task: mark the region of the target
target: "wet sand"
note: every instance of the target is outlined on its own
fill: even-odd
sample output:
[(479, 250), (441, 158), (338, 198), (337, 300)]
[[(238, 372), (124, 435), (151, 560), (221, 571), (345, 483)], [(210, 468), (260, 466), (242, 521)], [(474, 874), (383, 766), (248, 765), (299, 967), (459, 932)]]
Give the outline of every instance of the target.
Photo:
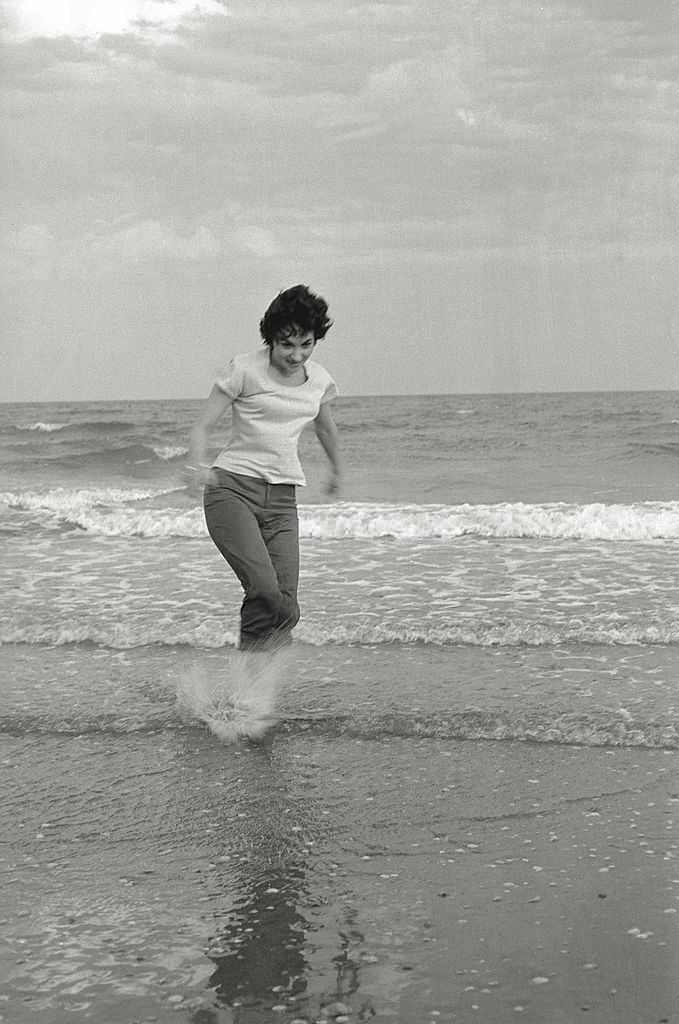
[(560, 1024), (581, 1020), (627, 1024), (679, 1021), (679, 867), (673, 817), (679, 803), (677, 751), (389, 736), (327, 735), (302, 722), (298, 730), (275, 731), (262, 743), (225, 746), (200, 727), (132, 732), (30, 733), (3, 737), (4, 819), (2, 823), (4, 878), (1, 1020), (17, 1024), (154, 1021), (211, 1024), (340, 1020), (417, 1024), (421, 1021)]

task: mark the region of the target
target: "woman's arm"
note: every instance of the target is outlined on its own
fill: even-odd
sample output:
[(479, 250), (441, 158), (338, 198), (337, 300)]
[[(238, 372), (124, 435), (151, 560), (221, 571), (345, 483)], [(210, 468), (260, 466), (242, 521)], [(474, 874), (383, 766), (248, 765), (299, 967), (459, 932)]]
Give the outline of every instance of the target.
[(190, 451), (192, 463), (188, 468), (195, 472), (194, 480), (197, 485), (206, 483), (210, 467), (207, 462), (207, 448), (210, 432), (232, 403), (232, 401), (221, 389), (214, 385), (208, 398), (205, 402), (190, 435)]
[(338, 431), (332, 413), (329, 401), (321, 405), (320, 410), (313, 422), (316, 435), (331, 464), (331, 475), (326, 487), (326, 492), (332, 495), (339, 491), (342, 481), (342, 467), (339, 449)]

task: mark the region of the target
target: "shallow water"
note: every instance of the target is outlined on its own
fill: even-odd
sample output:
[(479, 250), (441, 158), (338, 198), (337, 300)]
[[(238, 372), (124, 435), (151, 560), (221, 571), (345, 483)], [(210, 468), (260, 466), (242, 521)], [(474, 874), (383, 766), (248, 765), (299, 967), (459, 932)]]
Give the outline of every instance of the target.
[(674, 755), (668, 751), (596, 750), (525, 744), (456, 742), (417, 736), (380, 738), (310, 733), (274, 734), (265, 744), (224, 746), (196, 728), (145, 733), (94, 733), (6, 738), (2, 769), (12, 792), (3, 824), (6, 888), (4, 978), (13, 1022), (184, 1020), (195, 1024), (328, 1019), (322, 1008), (341, 1001), (354, 1019), (408, 1024), (417, 1019), (466, 1020), (481, 1011), (485, 1020), (571, 1021), (586, 1008), (598, 1022), (668, 1018), (677, 997), (677, 846), (669, 817), (677, 800)]
[[(421, 641), (511, 646), (520, 643), (553, 645), (564, 642), (676, 644), (679, 640), (679, 544), (559, 540), (519, 541), (467, 537), (454, 540), (306, 540), (302, 554), (301, 597), (304, 614), (296, 635), (299, 640), (313, 643), (408, 642)], [(240, 588), (208, 541), (177, 544), (86, 537), (79, 533), (35, 538), (30, 534), (11, 540), (2, 571), (6, 584), (6, 612), (0, 632), (1, 642), (50, 643), (93, 641), (117, 649), (158, 643), (217, 647), (236, 640)]]
[[(571, 644), (550, 647), (480, 648), (465, 646), (414, 646), (406, 650), (396, 645), (319, 647), (299, 645), (270, 674), (270, 690), (278, 719), (277, 734), (295, 735), (309, 730), (318, 736), (513, 739), (598, 746), (621, 745), (674, 749), (679, 745), (679, 721), (673, 652), (663, 647), (617, 646), (602, 648)], [(0, 724), (3, 732), (16, 735), (153, 733), (160, 729), (183, 731), (191, 721), (176, 697), (210, 685), (229, 697), (237, 675), (241, 687), (247, 675), (239, 670), (237, 652), (162, 647), (115, 651), (80, 645), (51, 648), (18, 645), (1, 651), (4, 683), (0, 699)], [(199, 708), (192, 721), (205, 721)]]

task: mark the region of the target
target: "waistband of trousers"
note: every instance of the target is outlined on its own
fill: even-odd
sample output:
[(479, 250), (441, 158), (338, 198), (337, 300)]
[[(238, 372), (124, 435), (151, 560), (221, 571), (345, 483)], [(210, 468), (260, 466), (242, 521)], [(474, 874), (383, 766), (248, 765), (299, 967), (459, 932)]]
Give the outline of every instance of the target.
[(251, 476), (232, 472), (218, 467), (212, 467), (211, 472), (216, 479), (215, 483), (207, 484), (206, 491), (214, 487), (228, 489), (247, 497), (265, 504), (271, 499), (286, 500), (294, 503), (296, 498), (296, 485), (291, 483), (271, 483), (260, 477)]

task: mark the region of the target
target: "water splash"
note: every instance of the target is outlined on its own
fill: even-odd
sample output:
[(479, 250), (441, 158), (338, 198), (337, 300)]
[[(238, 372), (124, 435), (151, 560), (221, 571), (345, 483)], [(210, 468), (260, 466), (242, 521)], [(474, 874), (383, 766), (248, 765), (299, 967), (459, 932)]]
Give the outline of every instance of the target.
[(242, 738), (260, 739), (277, 721), (275, 710), (277, 693), (288, 662), (288, 656), (285, 650), (267, 652), (230, 652), (225, 658), (223, 669), (217, 676), (205, 661), (196, 662), (192, 670), (177, 684), (177, 703), (179, 709), (186, 717), (204, 722), (215, 736), (223, 742), (232, 743)]

